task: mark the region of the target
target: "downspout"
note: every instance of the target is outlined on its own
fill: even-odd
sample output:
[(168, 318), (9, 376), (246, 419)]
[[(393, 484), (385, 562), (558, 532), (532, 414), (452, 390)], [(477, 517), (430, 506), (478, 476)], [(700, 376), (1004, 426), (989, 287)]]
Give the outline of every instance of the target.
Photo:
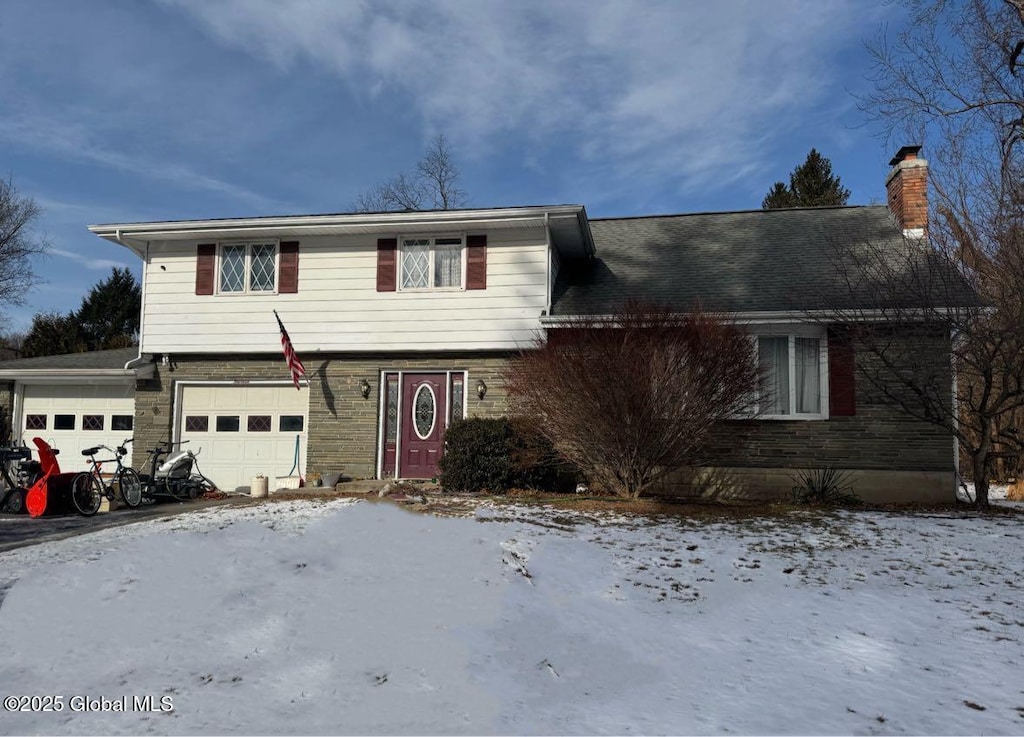
[(958, 436), (959, 422), (957, 399), (957, 384), (958, 380), (956, 367), (955, 350), (956, 332), (954, 328), (951, 332), (951, 352), (950, 356), (951, 366), (951, 389), (952, 393), (951, 400), (951, 410), (953, 434), (954, 492), (954, 500), (958, 500), (960, 491), (959, 483), (960, 479), (959, 442)]
[[(148, 363), (151, 359), (145, 359), (142, 350), (142, 341), (146, 299), (147, 268), (149, 263), (150, 255), (149, 250), (150, 246), (149, 241), (146, 241), (146, 251), (143, 260), (143, 266), (141, 290), (140, 311), (139, 346), (139, 352), (137, 357), (127, 362), (124, 367), (125, 370), (132, 370)], [(120, 229), (116, 229), (114, 236), (116, 242), (126, 248), (133, 250), (122, 239)]]
[(550, 316), (552, 303), (552, 283), (551, 276), (553, 264), (552, 242), (551, 241), (549, 219), (550, 213), (545, 211), (544, 218), (544, 223), (546, 243), (546, 254), (547, 258), (546, 271), (546, 303), (544, 311), (544, 316)]

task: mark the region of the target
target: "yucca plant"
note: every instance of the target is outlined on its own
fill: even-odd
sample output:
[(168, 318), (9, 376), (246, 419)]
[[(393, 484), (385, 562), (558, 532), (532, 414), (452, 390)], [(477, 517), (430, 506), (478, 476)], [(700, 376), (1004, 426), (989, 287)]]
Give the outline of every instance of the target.
[(851, 474), (832, 467), (825, 468), (801, 469), (792, 477), (796, 484), (793, 489), (793, 503), (808, 505), (856, 505), (861, 503), (850, 484)]

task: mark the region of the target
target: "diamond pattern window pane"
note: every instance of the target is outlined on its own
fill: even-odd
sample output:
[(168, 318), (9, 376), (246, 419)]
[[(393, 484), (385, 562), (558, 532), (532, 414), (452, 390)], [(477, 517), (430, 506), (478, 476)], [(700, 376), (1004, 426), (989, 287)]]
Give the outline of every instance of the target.
[(220, 292), (244, 292), (245, 266), (246, 245), (229, 245), (223, 247), (221, 253)]
[(185, 428), (186, 432), (207, 432), (209, 427), (209, 420), (208, 416), (187, 416), (185, 422)]
[(47, 415), (26, 415), (26, 430), (45, 430), (47, 426)]
[(397, 379), (389, 378), (387, 384), (387, 405), (386, 438), (387, 442), (395, 442), (397, 438), (398, 400), (399, 393)]
[(259, 244), (251, 246), (250, 291), (273, 291), (275, 286), (276, 246), (272, 244)]
[(251, 432), (269, 432), (272, 425), (271, 416), (249, 416), (247, 420), (247, 430)]
[(430, 436), (434, 426), (435, 412), (435, 398), (432, 390), (428, 385), (424, 384), (417, 390), (414, 401), (414, 419), (415, 431), (420, 439), (426, 439)]
[(463, 401), (463, 378), (459, 377), (452, 380), (451, 400), (451, 405), (450, 412), (452, 421), (462, 419)]
[(429, 240), (408, 240), (403, 242), (402, 257), (402, 280), (401, 285), (403, 289), (425, 288), (429, 286), (430, 247)]
[(99, 431), (103, 430), (104, 424), (104, 415), (83, 415), (82, 420), (82, 430), (89, 431)]

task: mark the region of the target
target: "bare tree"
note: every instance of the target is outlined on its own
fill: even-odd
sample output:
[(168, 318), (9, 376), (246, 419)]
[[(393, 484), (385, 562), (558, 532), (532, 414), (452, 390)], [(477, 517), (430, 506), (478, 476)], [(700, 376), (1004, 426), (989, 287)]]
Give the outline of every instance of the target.
[(753, 413), (760, 372), (753, 344), (743, 329), (698, 309), (680, 316), (666, 306), (629, 302), (611, 320), (594, 317), (573, 317), (563, 326), (551, 330), (511, 361), (504, 376), (512, 411), (522, 420), (531, 421), (561, 455), (582, 469), (592, 483), (627, 497), (638, 497), (661, 477), (683, 466), (697, 464), (711, 425), (720, 420), (743, 413)]
[[(873, 291), (875, 298), (889, 305), (886, 323), (867, 323), (864, 315), (846, 314), (857, 324), (858, 339), (876, 361), (860, 373), (880, 391), (887, 382), (909, 413), (950, 429), (970, 458), (979, 507), (988, 504), (988, 481), (996, 458), (1021, 453), (1024, 431), (1013, 433), (1013, 426), (1024, 419), (1024, 143), (1024, 0), (905, 0), (911, 15), (906, 29), (891, 38), (883, 34), (869, 49), (874, 57), (874, 91), (860, 103), (889, 139), (929, 140), (929, 158), (933, 159), (927, 244), (908, 248), (902, 261), (880, 245), (862, 250), (856, 269), (839, 269), (846, 288)], [(927, 368), (915, 351), (924, 347), (905, 336), (951, 334), (952, 367), (956, 373), (956, 396), (949, 396), (938, 367)], [(979, 300), (965, 296), (971, 290)]]
[(412, 173), (399, 175), (381, 183), (358, 195), (353, 207), (356, 212), (375, 212), (434, 209), (455, 209), (464, 205), (466, 200), (465, 192), (457, 187), (460, 173), (454, 161), (447, 139), (440, 133), (432, 142)]
[(37, 281), (32, 266), (32, 257), (45, 252), (48, 248), (45, 241), (33, 235), (32, 229), (39, 217), (41, 211), (33, 199), (19, 194), (12, 180), (0, 180), (0, 304), (22, 304), (27, 290)]

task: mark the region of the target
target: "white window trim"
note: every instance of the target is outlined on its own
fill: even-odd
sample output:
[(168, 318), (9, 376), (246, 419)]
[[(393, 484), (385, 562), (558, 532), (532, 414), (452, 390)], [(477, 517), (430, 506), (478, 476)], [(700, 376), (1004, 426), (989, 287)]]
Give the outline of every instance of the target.
[[(789, 400), (790, 414), (758, 414), (755, 419), (775, 421), (816, 421), (829, 420), (829, 401), (828, 348), (826, 331), (821, 326), (795, 325), (773, 326), (751, 332), (751, 339), (757, 352), (759, 348), (758, 339), (762, 337), (788, 337), (788, 362)], [(819, 340), (819, 364), (820, 412), (814, 413), (796, 413), (795, 370), (795, 341), (796, 337), (807, 338), (815, 338)]]
[[(278, 295), (280, 285), (280, 241), (276, 239), (260, 239), (256, 240), (218, 242), (217, 247), (217, 252), (215, 278), (216, 294), (224, 296)], [(275, 250), (274, 269), (274, 290), (250, 290), (250, 278), (252, 251), (252, 247), (258, 245), (273, 245)], [(230, 246), (246, 246), (244, 273), (244, 289), (240, 291), (222, 291), (221, 286), (221, 271), (223, 263), (223, 249)]]
[[(465, 233), (442, 233), (431, 235), (406, 235), (398, 237), (397, 272), (397, 288), (399, 292), (417, 293), (440, 292), (459, 292), (466, 291), (467, 266), (466, 249), (467, 238)], [(460, 285), (456, 287), (434, 287), (435, 251), (436, 240), (447, 238), (457, 238), (461, 239), (460, 256)], [(405, 242), (413, 240), (430, 240), (428, 263), (428, 285), (424, 287), (403, 287), (404, 252)]]

